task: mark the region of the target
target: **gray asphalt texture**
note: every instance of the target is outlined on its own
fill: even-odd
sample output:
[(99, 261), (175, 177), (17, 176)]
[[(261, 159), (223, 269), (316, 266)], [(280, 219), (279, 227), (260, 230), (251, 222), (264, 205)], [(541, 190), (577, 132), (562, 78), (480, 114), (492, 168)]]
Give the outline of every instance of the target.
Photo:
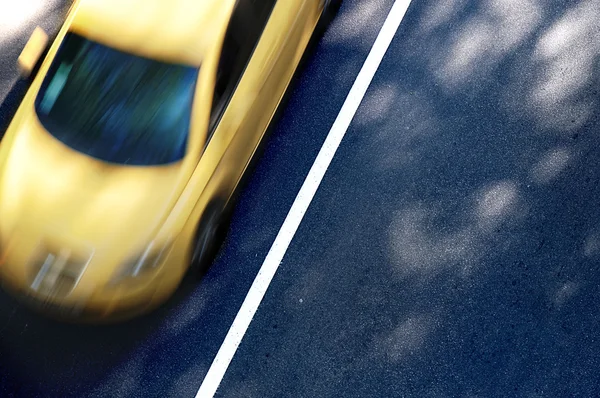
[[(599, 165), (600, 3), (593, 1), (481, 0), (414, 0), (372, 83), (217, 393), (221, 397), (593, 397), (600, 391), (600, 357), (599, 336), (600, 174)], [(194, 396), (321, 145), (390, 8), (393, 1), (347, 0), (309, 59), (241, 197), (229, 234), (215, 263), (201, 284), (190, 284), (156, 314), (126, 324), (100, 328), (65, 326), (41, 319), (0, 295), (0, 396), (103, 397)], [(14, 61), (26, 37), (1, 42), (0, 89), (8, 92), (15, 79)]]

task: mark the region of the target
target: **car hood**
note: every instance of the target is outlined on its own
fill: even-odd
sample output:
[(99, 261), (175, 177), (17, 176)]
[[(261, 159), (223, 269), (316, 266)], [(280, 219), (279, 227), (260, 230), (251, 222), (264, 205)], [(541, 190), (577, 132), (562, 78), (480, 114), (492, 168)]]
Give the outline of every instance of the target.
[(43, 240), (58, 236), (83, 242), (98, 252), (108, 249), (113, 252), (130, 252), (146, 245), (170, 211), (187, 181), (188, 177), (180, 164), (157, 167), (137, 167), (104, 163), (69, 148), (48, 133), (33, 114), (22, 122), (12, 139), (2, 145), (3, 156), (0, 161), (0, 233), (13, 235), (16, 230), (22, 238)]

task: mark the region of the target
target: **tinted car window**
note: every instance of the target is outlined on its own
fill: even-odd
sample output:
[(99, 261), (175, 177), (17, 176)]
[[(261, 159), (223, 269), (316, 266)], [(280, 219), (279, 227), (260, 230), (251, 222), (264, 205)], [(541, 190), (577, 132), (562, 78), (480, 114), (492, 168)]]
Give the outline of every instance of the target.
[(192, 105), (198, 68), (166, 63), (126, 53), (87, 39), (73, 33), (68, 32), (43, 83), (35, 103), (36, 111), (40, 121), (50, 134), (71, 148), (106, 162), (135, 165), (158, 165), (171, 163), (181, 160), (185, 155), (189, 131)]
[(267, 23), (277, 0), (237, 0), (226, 32), (219, 62), (213, 99), (209, 132), (211, 134), (237, 86)]

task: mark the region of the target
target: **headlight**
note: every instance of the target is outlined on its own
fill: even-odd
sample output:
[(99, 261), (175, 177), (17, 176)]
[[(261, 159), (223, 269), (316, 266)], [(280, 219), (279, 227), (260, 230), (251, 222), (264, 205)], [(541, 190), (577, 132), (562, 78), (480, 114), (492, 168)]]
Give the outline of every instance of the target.
[(93, 252), (85, 254), (72, 252), (71, 249), (65, 248), (56, 249), (42, 244), (32, 256), (28, 267), (28, 279), (29, 287), (36, 293), (51, 297), (66, 297), (75, 289), (86, 270), (93, 256)]
[(109, 285), (114, 285), (120, 283), (129, 278), (135, 278), (152, 273), (158, 269), (164, 257), (168, 252), (171, 246), (171, 243), (157, 248), (153, 241), (145, 250), (142, 254), (127, 262), (122, 266), (119, 269), (112, 279)]

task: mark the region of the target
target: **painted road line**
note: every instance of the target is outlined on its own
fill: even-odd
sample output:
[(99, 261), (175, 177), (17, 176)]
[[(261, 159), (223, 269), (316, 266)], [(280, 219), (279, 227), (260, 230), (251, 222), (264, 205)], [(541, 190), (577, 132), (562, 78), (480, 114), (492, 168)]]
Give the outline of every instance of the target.
[(391, 9), (330, 131), (293, 204), (249, 291), (205, 377), (197, 393), (196, 398), (206, 398), (214, 396), (234, 355), (266, 292), (327, 170), (392, 40), (412, 0), (396, 0)]

